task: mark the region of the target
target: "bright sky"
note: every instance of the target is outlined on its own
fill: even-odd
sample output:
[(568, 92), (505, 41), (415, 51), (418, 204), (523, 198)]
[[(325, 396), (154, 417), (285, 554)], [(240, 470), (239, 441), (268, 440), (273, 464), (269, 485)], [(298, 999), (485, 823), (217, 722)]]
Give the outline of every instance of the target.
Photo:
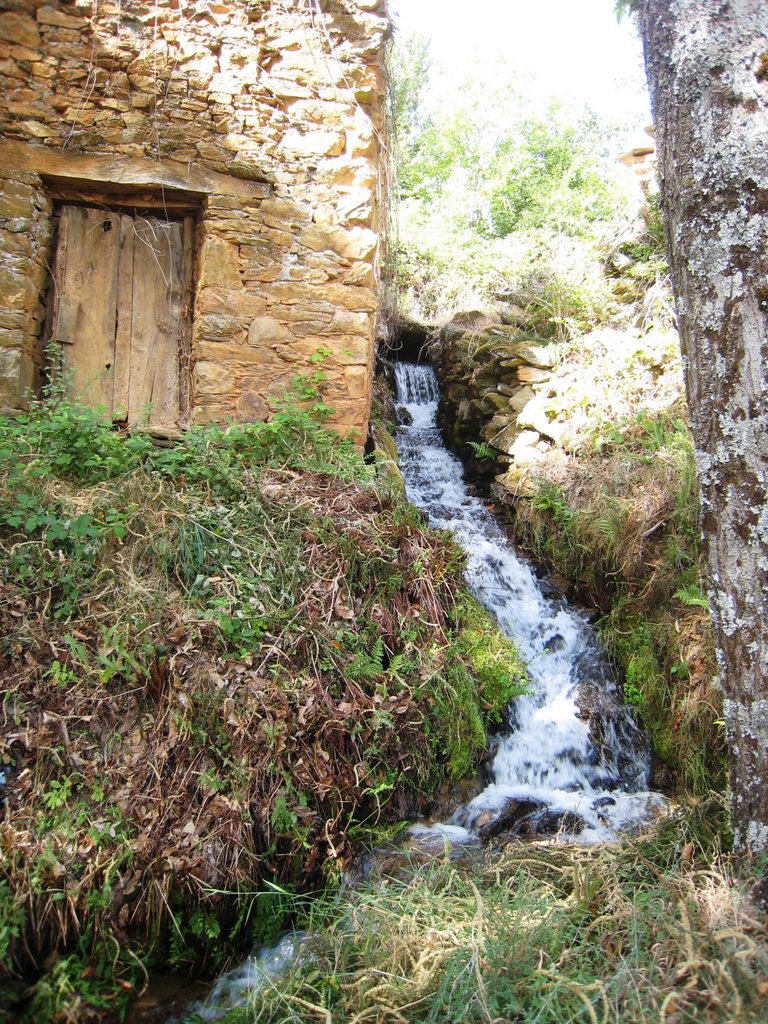
[(651, 120), (642, 64), (642, 48), (630, 17), (617, 24), (613, 0), (389, 0), (397, 31), (403, 34), (420, 33), (430, 38), (432, 58), (452, 71), (450, 78), (457, 83), (471, 74), (477, 63), (497, 81), (501, 75), (513, 77), (519, 89), (535, 96), (554, 96), (588, 106), (609, 118), (641, 128)]

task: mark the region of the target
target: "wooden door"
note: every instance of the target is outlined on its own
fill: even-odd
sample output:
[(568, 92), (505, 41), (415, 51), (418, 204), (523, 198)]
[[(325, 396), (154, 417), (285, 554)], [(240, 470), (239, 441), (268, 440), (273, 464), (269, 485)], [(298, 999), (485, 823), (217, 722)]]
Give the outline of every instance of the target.
[(84, 207), (66, 206), (62, 207), (54, 270), (51, 339), (61, 345), (63, 365), (77, 397), (89, 406), (103, 409), (108, 418), (167, 432), (183, 425), (186, 415), (181, 397), (187, 392), (180, 378), (180, 367), (186, 360), (191, 280), (190, 224)]

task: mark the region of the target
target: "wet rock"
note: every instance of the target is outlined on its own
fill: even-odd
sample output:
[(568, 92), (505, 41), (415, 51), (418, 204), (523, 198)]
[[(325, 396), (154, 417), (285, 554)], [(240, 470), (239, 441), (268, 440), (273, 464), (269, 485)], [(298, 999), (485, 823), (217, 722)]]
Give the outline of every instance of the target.
[(187, 975), (177, 974), (151, 976), (145, 991), (131, 1004), (126, 1019), (126, 1024), (164, 1024), (175, 1015), (184, 1013), (192, 1003), (205, 997), (210, 987), (209, 983), (192, 980)]
[(377, 476), (382, 480), (388, 483), (396, 491), (405, 495), (405, 485), (398, 463), (398, 453), (394, 440), (382, 423), (373, 422), (370, 427), (368, 443), (376, 468)]
[(540, 585), (547, 596), (556, 599), (563, 599), (570, 595), (572, 588), (572, 582), (566, 577), (560, 573), (552, 572), (547, 574), (540, 579)]
[(500, 810), (488, 810), (480, 813), (472, 823), (472, 827), (482, 842), (486, 843), (491, 839), (502, 833), (513, 835), (518, 834), (523, 822), (535, 813), (541, 813), (547, 809), (547, 804), (528, 798), (514, 798), (507, 801)]
[(555, 634), (549, 637), (545, 643), (545, 650), (551, 653), (555, 653), (563, 650), (566, 646), (566, 642), (562, 635), (558, 634)]
[(594, 800), (591, 806), (593, 810), (608, 806), (615, 806), (616, 802), (615, 798), (608, 796), (604, 796)]
[(558, 810), (547, 810), (541, 814), (532, 816), (530, 822), (532, 835), (579, 835), (585, 828), (585, 821), (574, 812)]
[(483, 858), (483, 847), (476, 837), (464, 835), (457, 839), (458, 830), (443, 826), (431, 826), (427, 824), (414, 827), (403, 842), (389, 843), (358, 859), (346, 875), (353, 885), (379, 878), (395, 878), (407, 883), (420, 866), (438, 861), (442, 862), (446, 859), (459, 865), (474, 866)]
[(438, 821), (447, 821), (458, 807), (468, 804), (479, 794), (483, 787), (482, 783), (477, 776), (460, 780), (448, 780), (441, 785), (433, 796), (429, 811), (431, 817)]
[(576, 700), (580, 710), (580, 717), (589, 724), (589, 735), (592, 746), (592, 762), (601, 774), (604, 784), (608, 787), (620, 786), (630, 792), (647, 789), (649, 782), (650, 746), (648, 738), (635, 721), (632, 711), (624, 702), (622, 692), (607, 657), (592, 647), (578, 654), (574, 664), (574, 674), (578, 682)]
[(503, 840), (517, 837), (546, 836), (561, 834), (578, 835), (584, 830), (585, 822), (579, 815), (571, 811), (552, 807), (541, 801), (537, 801), (531, 798), (515, 798), (508, 801), (500, 811), (484, 811), (475, 820), (473, 828), (482, 842), (487, 843), (494, 838)]

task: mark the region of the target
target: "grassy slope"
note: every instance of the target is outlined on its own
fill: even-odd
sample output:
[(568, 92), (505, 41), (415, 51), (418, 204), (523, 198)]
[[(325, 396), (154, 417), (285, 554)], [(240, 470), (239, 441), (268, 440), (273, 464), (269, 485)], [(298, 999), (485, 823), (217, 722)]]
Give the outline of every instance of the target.
[(677, 337), (673, 330), (622, 334), (604, 332), (573, 340), (551, 382), (541, 387), (548, 392), (551, 414), (564, 425), (566, 437), (531, 468), (513, 504), (515, 535), (543, 562), (559, 571), (605, 613), (599, 624), (603, 639), (626, 675), (625, 693), (650, 733), (663, 771), (659, 781), (699, 794), (725, 786), (725, 760), (721, 705), (704, 578), (693, 453), (683, 396)]
[(288, 890), (324, 886), (370, 831), (413, 810), (443, 775), (468, 772), (485, 745), (485, 722), (501, 714), (523, 673), (515, 654), (461, 588), (461, 554), (449, 539), (426, 530), (412, 507), (377, 483), (353, 449), (294, 409), (269, 424), (199, 430), (169, 450), (104, 429), (95, 416), (55, 396), (28, 416), (0, 421), (0, 661), (5, 688), (0, 753), (9, 780), (0, 828), (0, 1020), (109, 1020), (142, 980), (146, 963), (217, 971), (234, 951), (276, 932), (291, 902), (271, 881)]

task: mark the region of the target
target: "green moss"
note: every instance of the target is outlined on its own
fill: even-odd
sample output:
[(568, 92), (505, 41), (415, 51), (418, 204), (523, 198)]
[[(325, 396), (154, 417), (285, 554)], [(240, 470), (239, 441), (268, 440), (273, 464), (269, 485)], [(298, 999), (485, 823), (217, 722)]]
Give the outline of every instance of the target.
[(506, 710), (513, 699), (528, 690), (524, 664), (513, 642), (502, 633), (494, 618), (468, 594), (463, 594), (457, 606), (456, 629), (451, 645), (444, 655), (444, 668), (434, 679), (434, 693), (436, 741), (444, 753), (448, 775), (454, 779), (465, 777), (475, 770), (480, 756), (486, 748), (488, 729), (501, 723)]
[(453, 779), (465, 778), (474, 769), (486, 743), (486, 733), (480, 708), (477, 680), (473, 677), (465, 663), (460, 660), (451, 660), (446, 666), (439, 685), (435, 692), (435, 721), (437, 746), (444, 751), (448, 776)]
[(674, 626), (659, 609), (654, 616), (640, 611), (637, 599), (626, 598), (617, 601), (611, 611), (600, 623), (601, 638), (625, 674), (625, 697), (635, 706), (640, 722), (650, 736), (656, 758), (672, 775), (681, 787), (693, 794), (702, 794), (724, 785), (727, 771), (723, 734), (716, 705), (707, 698), (708, 690), (701, 680), (692, 677), (688, 662), (677, 655), (679, 637)]
[(511, 701), (526, 691), (528, 682), (524, 663), (515, 645), (500, 629), (494, 618), (473, 599), (467, 596), (462, 603), (461, 610), (462, 618), (458, 638), (459, 648), (471, 667), (472, 674), (476, 679), (484, 723), (489, 724), (500, 724)]

